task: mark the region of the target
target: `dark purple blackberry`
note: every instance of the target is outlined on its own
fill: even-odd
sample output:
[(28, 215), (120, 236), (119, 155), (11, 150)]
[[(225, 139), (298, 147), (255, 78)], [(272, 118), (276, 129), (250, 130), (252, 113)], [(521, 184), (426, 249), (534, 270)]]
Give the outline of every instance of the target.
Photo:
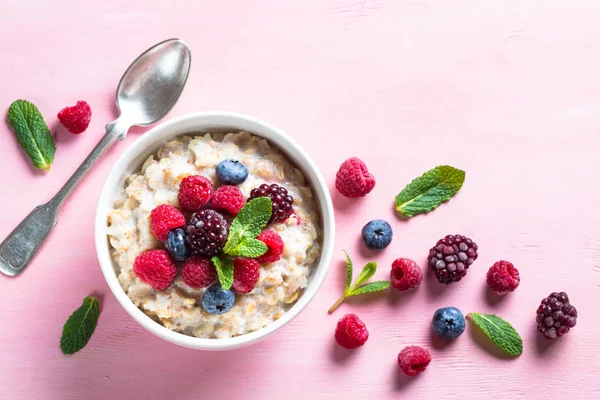
[(290, 216), (293, 211), (292, 205), (294, 201), (293, 197), (289, 195), (287, 189), (276, 184), (261, 184), (258, 188), (254, 188), (251, 192), (249, 200), (260, 197), (269, 197), (272, 201), (272, 214), (269, 223), (284, 221)]
[(479, 246), (470, 239), (461, 235), (448, 235), (444, 238), (439, 240), (435, 246), (429, 251), (428, 261), (429, 269), (433, 271), (439, 282), (446, 284), (459, 281), (465, 276), (469, 267), (478, 257), (477, 251)]
[(537, 310), (537, 315), (536, 320), (538, 323), (537, 329), (548, 339), (554, 339), (562, 336), (575, 326), (577, 321), (577, 311), (575, 307), (570, 304), (568, 296), (565, 292), (553, 292), (546, 298), (542, 300), (540, 305)]
[(211, 257), (219, 254), (224, 246), (228, 236), (228, 224), (222, 215), (213, 210), (202, 210), (193, 214), (186, 226), (186, 241), (193, 255), (197, 255), (207, 257)]

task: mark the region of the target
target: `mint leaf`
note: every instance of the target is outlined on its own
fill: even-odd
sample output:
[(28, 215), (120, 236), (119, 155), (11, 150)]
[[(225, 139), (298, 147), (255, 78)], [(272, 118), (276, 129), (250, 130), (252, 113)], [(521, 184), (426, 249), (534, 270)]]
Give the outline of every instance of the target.
[(497, 316), (492, 314), (471, 313), (467, 315), (501, 350), (510, 355), (517, 356), (522, 354), (523, 350), (523, 344), (520, 336), (510, 323)]
[(89, 296), (84, 299), (82, 306), (75, 311), (68, 319), (64, 325), (62, 335), (60, 341), (60, 346), (63, 353), (68, 355), (76, 353), (85, 347), (92, 335), (96, 327), (100, 311), (98, 301), (94, 298)]
[(359, 287), (350, 293), (349, 296), (353, 296), (362, 294), (375, 292), (385, 290), (392, 284), (388, 281), (374, 281)]
[(374, 262), (368, 262), (363, 268), (356, 281), (354, 285), (355, 288), (361, 285), (369, 279), (375, 274), (377, 268), (377, 264)]
[(397, 196), (395, 200), (395, 206), (396, 210), (409, 217), (422, 213), (428, 212), (434, 209), (444, 202), (448, 200), (458, 192), (464, 183), (465, 177), (465, 172), (450, 166), (439, 166), (424, 173), (422, 176), (415, 179), (402, 190)]
[(272, 210), (272, 202), (270, 198), (266, 197), (259, 197), (248, 201), (232, 222), (229, 231), (228, 238), (223, 250), (227, 255), (241, 243), (244, 238), (256, 238), (267, 224), (271, 216)]
[(22, 148), (32, 161), (34, 167), (49, 171), (51, 163), (53, 162), (56, 148), (53, 136), (51, 135), (50, 131), (41, 114), (35, 105), (25, 100), (16, 100), (10, 106), (8, 112), (8, 120), (10, 125), (13, 129), (18, 142)]
[(267, 245), (261, 241), (253, 238), (243, 237), (241, 242), (231, 249), (228, 254), (232, 256), (239, 256), (249, 258), (255, 258), (260, 256), (266, 253), (268, 249)]
[(353, 270), (353, 264), (349, 256), (345, 250), (344, 249), (345, 256), (346, 254), (347, 266), (347, 277), (346, 292), (350, 287), (352, 282)]
[(215, 256), (211, 258), (211, 260), (215, 266), (220, 284), (223, 289), (227, 290), (231, 288), (233, 281), (233, 271), (234, 267), (231, 258), (225, 257), (221, 259)]

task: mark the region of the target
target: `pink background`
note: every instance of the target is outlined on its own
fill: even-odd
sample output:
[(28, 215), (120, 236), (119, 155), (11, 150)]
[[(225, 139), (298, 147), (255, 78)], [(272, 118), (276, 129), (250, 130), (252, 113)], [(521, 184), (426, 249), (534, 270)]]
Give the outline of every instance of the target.
[[(177, 36), (187, 41), (193, 52), (192, 72), (182, 98), (169, 117), (202, 110), (232, 110), (258, 116), (289, 132), (312, 156), (331, 185), (340, 162), (353, 155), (363, 159), (378, 179), (374, 192), (360, 201), (346, 201), (333, 193), (338, 227), (335, 258), (323, 288), (305, 311), (278, 333), (256, 346), (226, 353), (202, 353), (166, 343), (138, 326), (117, 303), (101, 275), (93, 243), (93, 219), (99, 190), (113, 162), (144, 130), (136, 129), (105, 157), (65, 205), (56, 229), (32, 267), (14, 280), (0, 275), (0, 399), (181, 399), (185, 398), (282, 399), (363, 399), (367, 398), (464, 399), (600, 398), (598, 298), (600, 287), (600, 150), (600, 5), (599, 1), (529, 0), (386, 0), (117, 1), (91, 2), (26, 0), (0, 4), (1, 106), (3, 114), (13, 100), (24, 97), (39, 106), (56, 137), (59, 150), (49, 175), (32, 171), (5, 123), (0, 128), (0, 238), (5, 237), (34, 206), (49, 199), (101, 137), (105, 124), (115, 118), (114, 90), (123, 71), (140, 52), (161, 39)], [(358, 266), (372, 259), (380, 263), (376, 278), (387, 278), (392, 260), (403, 255), (424, 264), (428, 249), (448, 232), (469, 235), (480, 245), (480, 257), (462, 283), (444, 288), (428, 275), (421, 288), (410, 294), (387, 293), (347, 302), (331, 317), (325, 312), (340, 294), (344, 280), (341, 249), (347, 249)], [(470, 328), (456, 341), (447, 345), (431, 338), (429, 322), (435, 308), (451, 305), (470, 311), (497, 313), (513, 323), (524, 339), (524, 355), (515, 359), (506, 359)], [(467, 170), (466, 184), (458, 196), (429, 215), (403, 221), (394, 216), (393, 198), (413, 177), (438, 164), (450, 164)], [(556, 289), (568, 292), (580, 315), (578, 326), (564, 338), (549, 345), (535, 330), (535, 311), (540, 300)], [(104, 298), (99, 325), (87, 348), (72, 357), (62, 356), (58, 344), (64, 321), (90, 292)], [(487, 292), (484, 279), (488, 266), (500, 259), (510, 259), (520, 270), (523, 282), (517, 291), (499, 301)], [(337, 319), (347, 312), (355, 312), (365, 321), (372, 336), (359, 351), (347, 352), (334, 346), (333, 333)], [(368, 253), (359, 243), (360, 227), (373, 218), (386, 218), (395, 231), (393, 244), (381, 254)], [(88, 100), (93, 110), (92, 126), (81, 136), (72, 136), (57, 125), (56, 112), (78, 100)], [(434, 359), (427, 371), (416, 379), (403, 378), (396, 365), (396, 355), (404, 346), (415, 344), (431, 349)]]

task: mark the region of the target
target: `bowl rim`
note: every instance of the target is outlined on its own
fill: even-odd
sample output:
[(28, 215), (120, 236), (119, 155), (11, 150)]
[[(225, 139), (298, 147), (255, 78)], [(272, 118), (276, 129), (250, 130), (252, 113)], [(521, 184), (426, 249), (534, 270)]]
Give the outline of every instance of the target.
[[(189, 348), (205, 350), (224, 350), (242, 347), (255, 343), (276, 331), (293, 319), (303, 310), (314, 297), (325, 280), (331, 262), (335, 240), (335, 221), (332, 201), (327, 184), (315, 163), (305, 151), (285, 132), (262, 120), (245, 114), (227, 111), (205, 111), (186, 114), (169, 120), (157, 125), (136, 139), (118, 158), (106, 177), (98, 198), (94, 227), (95, 245), (98, 258), (104, 277), (111, 291), (121, 305), (130, 316), (147, 330), (167, 341)], [(152, 319), (140, 310), (129, 298), (120, 285), (114, 268), (106, 233), (107, 214), (123, 175), (134, 160), (157, 143), (166, 142), (191, 131), (182, 132), (190, 122), (196, 125), (215, 125), (215, 129), (246, 130), (255, 135), (265, 138), (281, 150), (297, 167), (301, 169), (311, 184), (321, 211), (323, 245), (319, 261), (302, 296), (281, 318), (256, 331), (236, 337), (220, 339), (199, 338), (172, 331)], [(198, 126), (198, 132), (211, 130)], [(247, 129), (248, 125), (257, 129)]]

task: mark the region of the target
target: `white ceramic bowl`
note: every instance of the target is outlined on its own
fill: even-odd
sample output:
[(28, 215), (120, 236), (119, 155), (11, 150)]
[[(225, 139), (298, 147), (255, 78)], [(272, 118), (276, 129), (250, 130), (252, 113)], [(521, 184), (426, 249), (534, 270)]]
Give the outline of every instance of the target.
[[(205, 350), (223, 350), (243, 347), (256, 342), (277, 330), (294, 318), (309, 302), (317, 292), (324, 280), (332, 257), (335, 232), (335, 223), (332, 203), (325, 181), (312, 160), (288, 135), (270, 124), (249, 116), (228, 112), (200, 112), (186, 115), (158, 125), (137, 139), (120, 157), (108, 175), (100, 194), (95, 221), (95, 239), (98, 258), (105, 278), (111, 290), (125, 310), (140, 324), (151, 332), (168, 341), (186, 347)], [(107, 215), (119, 193), (124, 186), (124, 179), (128, 174), (138, 171), (145, 160), (167, 142), (181, 135), (202, 132), (234, 132), (245, 130), (269, 140), (271, 144), (277, 146), (296, 166), (302, 170), (310, 183), (316, 196), (320, 212), (322, 228), (322, 253), (309, 281), (308, 287), (300, 298), (284, 316), (260, 330), (233, 338), (219, 339), (196, 338), (169, 330), (146, 315), (132, 303), (118, 282), (115, 264), (110, 254), (110, 247), (106, 231), (107, 227)]]

